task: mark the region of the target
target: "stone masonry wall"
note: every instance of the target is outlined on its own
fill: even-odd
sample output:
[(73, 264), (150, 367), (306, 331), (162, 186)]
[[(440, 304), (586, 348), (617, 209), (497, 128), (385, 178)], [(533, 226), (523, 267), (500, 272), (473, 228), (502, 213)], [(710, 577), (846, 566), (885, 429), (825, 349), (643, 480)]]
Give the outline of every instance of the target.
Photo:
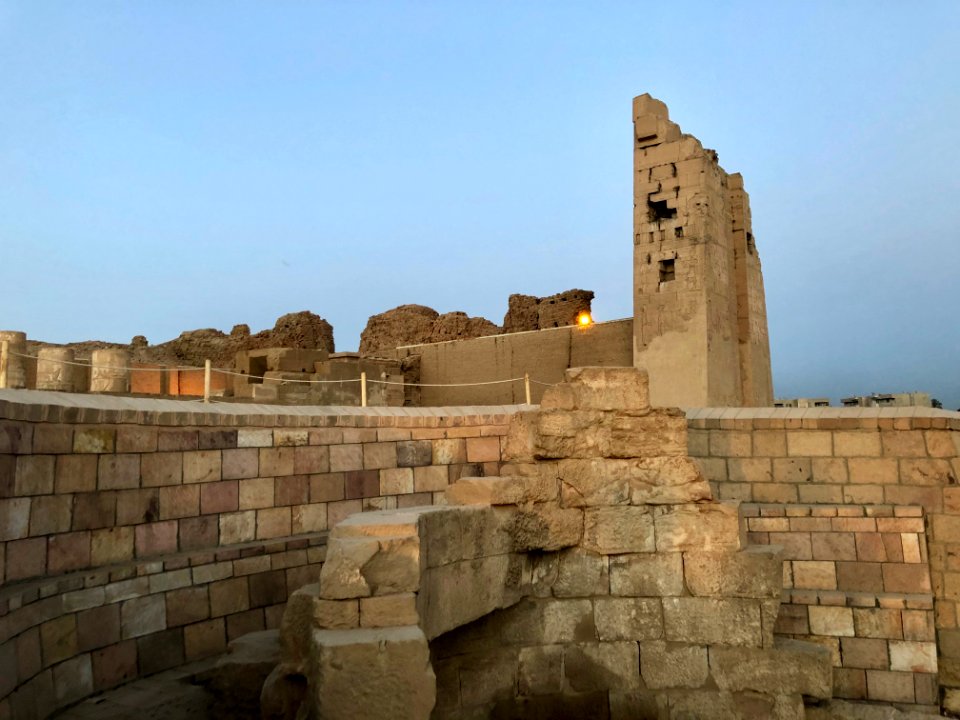
[(512, 407), (450, 408), (439, 411), (416, 409), (300, 408), (231, 404), (206, 406), (174, 401), (71, 395), (19, 390), (0, 394), (0, 718), (38, 718), (95, 692), (135, 677), (223, 650), (226, 642), (241, 633), (276, 626), (289, 593), (317, 578), (327, 528), (353, 512), (433, 504), (460, 475), (496, 474), (500, 464), (500, 444)]
[[(690, 454), (699, 458), (720, 499), (783, 505), (800, 502), (814, 506), (844, 504), (885, 507), (906, 505), (922, 507), (931, 589), (933, 596), (939, 678), (943, 708), (960, 712), (960, 629), (958, 610), (960, 595), (960, 493), (960, 413), (914, 407), (884, 409), (840, 408), (786, 409), (708, 409), (688, 411)], [(893, 692), (905, 696), (909, 690), (903, 685)], [(859, 582), (876, 582), (875, 575), (860, 578)], [(917, 697), (929, 698), (929, 693), (917, 692)]]

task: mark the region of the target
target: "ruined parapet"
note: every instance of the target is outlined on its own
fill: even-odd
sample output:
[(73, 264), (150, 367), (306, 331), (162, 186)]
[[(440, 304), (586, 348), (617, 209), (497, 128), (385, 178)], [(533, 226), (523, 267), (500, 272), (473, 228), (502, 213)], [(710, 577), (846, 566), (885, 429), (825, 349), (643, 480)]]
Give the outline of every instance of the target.
[(656, 404), (694, 407), (771, 405), (773, 401), (770, 358), (762, 274), (751, 225), (749, 203), (740, 174), (728, 175), (719, 164), (717, 155), (670, 121), (667, 105), (645, 94), (634, 99), (634, 365), (650, 372), (652, 397)]
[(263, 693), (275, 702), (279, 688), (291, 688), (305, 697), (301, 714), (323, 718), (594, 717), (803, 718), (803, 696), (831, 697), (829, 651), (813, 644), (773, 640), (783, 581), (780, 548), (747, 548), (738, 503), (716, 503), (696, 461), (687, 456), (686, 421), (680, 411), (650, 408), (645, 374), (630, 368), (568, 370), (566, 382), (547, 391), (540, 410), (514, 415), (504, 449), (509, 462), (502, 477), (462, 478), (446, 491), (448, 506), (364, 513), (350, 517), (332, 529), (319, 584), (298, 590), (289, 601), (281, 629), (282, 660)]
[(518, 294), (509, 295), (508, 309), (503, 322), (503, 333), (509, 333), (546, 329), (577, 324), (578, 318), (582, 313), (590, 313), (594, 292), (585, 290), (573, 289), (549, 296), (540, 297)]
[(0, 331), (0, 342), (6, 341), (8, 352), (4, 359), (5, 365), (3, 372), (3, 383), (0, 387), (16, 389), (27, 387), (27, 377), (25, 365), (22, 356), (26, 354), (26, 333), (19, 331)]
[(130, 357), (128, 351), (115, 349), (99, 349), (93, 351), (91, 355), (91, 367), (90, 392), (117, 393), (128, 393), (130, 389)]
[(57, 347), (43, 347), (38, 350), (36, 389), (42, 390), (72, 392), (76, 390), (77, 386), (76, 382), (77, 368), (72, 364), (75, 360), (75, 353), (71, 348)]

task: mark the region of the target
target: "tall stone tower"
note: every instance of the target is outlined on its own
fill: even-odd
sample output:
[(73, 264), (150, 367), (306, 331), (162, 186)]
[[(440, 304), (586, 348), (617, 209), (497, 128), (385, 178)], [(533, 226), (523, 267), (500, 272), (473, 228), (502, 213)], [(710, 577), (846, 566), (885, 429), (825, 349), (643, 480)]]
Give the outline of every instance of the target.
[(633, 100), (634, 144), (634, 365), (649, 372), (651, 401), (655, 406), (772, 406), (773, 398), (769, 345), (762, 274), (752, 231), (748, 197), (739, 174), (728, 175), (719, 165), (717, 155), (670, 121), (666, 105), (646, 94)]

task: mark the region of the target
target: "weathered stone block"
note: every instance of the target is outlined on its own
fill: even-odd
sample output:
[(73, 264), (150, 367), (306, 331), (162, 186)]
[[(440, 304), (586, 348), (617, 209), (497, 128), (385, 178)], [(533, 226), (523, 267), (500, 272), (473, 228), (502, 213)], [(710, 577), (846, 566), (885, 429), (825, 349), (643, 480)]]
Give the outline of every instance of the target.
[(641, 689), (638, 645), (634, 642), (602, 642), (598, 643), (569, 645), (564, 648), (564, 670), (567, 684), (574, 692), (585, 692), (593, 690), (637, 690)]
[(387, 716), (399, 720), (428, 720), (436, 698), (435, 676), (430, 665), (429, 649), (423, 633), (417, 626), (400, 628), (315, 631), (312, 636), (313, 648), (311, 677), (316, 679), (310, 699), (319, 717), (329, 720), (378, 720)]
[(610, 457), (610, 430), (605, 425), (606, 415), (598, 411), (561, 411), (541, 410), (538, 417), (536, 457), (541, 459), (562, 458), (585, 458)]
[(593, 606), (589, 599), (528, 599), (520, 600), (517, 605), (504, 614), (503, 623), (500, 629), (500, 640), (506, 644), (537, 645), (578, 642), (594, 642), (597, 638)]
[(654, 527), (654, 519), (650, 509), (645, 507), (617, 506), (613, 507), (587, 508), (584, 512), (583, 547), (596, 552), (606, 554), (651, 552), (655, 550)]
[(685, 416), (679, 411), (659, 409), (643, 416), (637, 416), (618, 414), (614, 416), (610, 434), (610, 457), (619, 458), (637, 458), (659, 456), (687, 456), (687, 425)]
[(689, 552), (683, 554), (684, 577), (689, 591), (696, 596), (764, 598), (780, 598), (782, 583), (782, 549), (778, 546), (752, 546), (743, 551), (730, 553), (703, 553)]
[(541, 695), (559, 693), (563, 687), (563, 646), (559, 645), (524, 647), (520, 649), (518, 674), (520, 695)]
[(609, 578), (607, 564), (607, 557), (579, 548), (573, 548), (559, 552), (557, 577), (553, 587), (553, 594), (557, 597), (586, 597), (598, 595), (607, 595), (609, 591)]
[(525, 503), (538, 503), (554, 501), (558, 498), (559, 492), (557, 479), (538, 475), (529, 477), (511, 476), (473, 477), (462, 477), (455, 483), (446, 488), (445, 493), (448, 505), (517, 505)]
[(539, 504), (519, 509), (516, 513), (510, 530), (515, 550), (519, 551), (532, 550), (554, 550), (577, 545), (584, 536), (584, 518), (582, 510), (572, 509), (562, 509), (552, 504)]
[(695, 502), (712, 498), (711, 490), (696, 460), (686, 457), (652, 457), (631, 460), (600, 459), (562, 460), (558, 463), (558, 472), (562, 485), (562, 504), (571, 507), (617, 505), (672, 504)]
[(431, 639), (443, 633), (477, 619), (495, 610), (512, 605), (520, 599), (521, 565), (519, 556), (499, 555), (491, 557), (466, 560), (428, 569), (423, 574), (420, 591), (417, 596), (417, 611), (426, 636)]
[(746, 599), (725, 599), (681, 597), (677, 598), (663, 598), (664, 622), (664, 640), (697, 644), (719, 644), (749, 647), (761, 647), (763, 638), (760, 602)]
[(750, 648), (711, 647), (709, 651), (711, 673), (719, 689), (737, 692), (749, 690), (778, 695), (793, 695), (800, 694), (828, 700), (832, 695), (832, 666), (830, 652), (820, 645), (794, 640), (780, 639), (773, 648), (758, 649)]
[(684, 591), (684, 571), (681, 553), (641, 553), (610, 556), (610, 591), (612, 595), (639, 597), (680, 596)]
[(680, 645), (654, 640), (640, 642), (639, 646), (640, 652), (641, 675), (647, 687), (651, 689), (678, 688), (698, 688), (704, 685), (709, 675), (707, 647)]
[(416, 605), (416, 595), (412, 593), (401, 593), (389, 595), (361, 598), (359, 602), (360, 608), (360, 626), (365, 628), (390, 627), (417, 625), (419, 621)]
[(507, 433), (503, 440), (502, 455), (505, 462), (529, 462), (534, 459), (537, 443), (538, 412), (525, 411), (516, 413), (511, 418)]
[(594, 602), (595, 621), (598, 638), (604, 641), (660, 639), (663, 635), (663, 619), (661, 603), (658, 598), (597, 598)]
[(540, 406), (545, 409), (556, 409), (617, 410), (646, 411), (650, 409), (647, 372), (633, 368), (582, 367), (565, 370), (564, 382), (545, 390)]
[(739, 550), (745, 545), (745, 527), (740, 517), (739, 503), (702, 503), (694, 504), (655, 507), (653, 512), (656, 537), (656, 548), (658, 552)]

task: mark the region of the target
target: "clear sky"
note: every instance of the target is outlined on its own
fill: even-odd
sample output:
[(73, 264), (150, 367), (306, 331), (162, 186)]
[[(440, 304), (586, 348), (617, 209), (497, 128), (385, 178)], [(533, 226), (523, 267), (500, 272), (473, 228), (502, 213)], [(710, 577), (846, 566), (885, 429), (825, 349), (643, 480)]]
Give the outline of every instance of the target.
[(545, 295), (576, 287), (594, 290), (598, 320), (630, 316), (632, 244), (631, 98), (646, 91), (668, 103), (673, 121), (717, 151), (725, 170), (744, 174), (765, 278), (776, 394), (811, 396), (925, 390), (952, 408), (960, 407), (960, 10), (959, 2), (529, 2), (258, 2), (0, 0), (0, 326), (53, 342), (98, 339), (127, 342), (138, 333), (160, 343), (187, 329), (248, 323), (256, 333), (287, 311), (312, 310), (333, 323), (338, 350), (354, 350), (368, 316), (407, 302), (482, 315), (500, 323), (511, 292)]

